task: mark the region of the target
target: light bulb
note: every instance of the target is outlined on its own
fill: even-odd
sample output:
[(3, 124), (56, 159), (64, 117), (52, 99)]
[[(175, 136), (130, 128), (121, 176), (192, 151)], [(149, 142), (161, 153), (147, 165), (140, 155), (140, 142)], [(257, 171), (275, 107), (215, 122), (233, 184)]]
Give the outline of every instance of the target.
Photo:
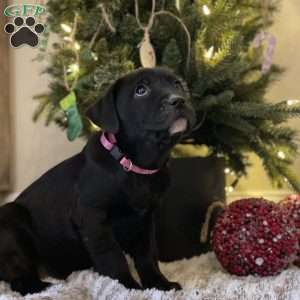
[(80, 44), (77, 42), (75, 42), (74, 45), (74, 47), (76, 50), (80, 50), (81, 48)]
[(67, 33), (71, 33), (72, 32), (72, 28), (68, 25), (63, 23), (60, 25), (63, 30)]
[(292, 99), (287, 101), (287, 105), (290, 106), (295, 105), (300, 103), (300, 100)]
[(91, 54), (94, 60), (97, 61), (98, 61), (98, 55), (97, 57), (96, 53), (92, 52)]
[(68, 36), (66, 36), (65, 38), (64, 36), (64, 40), (68, 42), (72, 42), (72, 38)]
[(231, 168), (225, 168), (224, 170), (225, 174), (229, 174), (231, 170), (229, 169)]
[(228, 193), (232, 193), (234, 190), (235, 189), (231, 186), (227, 186), (225, 189), (226, 192)]
[(204, 56), (205, 58), (209, 60), (210, 59), (213, 57), (214, 51), (214, 46), (212, 46), (207, 50), (205, 51)]
[(284, 152), (282, 151), (278, 151), (277, 155), (278, 157), (279, 158), (283, 160), (287, 157), (286, 156)]
[(76, 62), (75, 64), (70, 65), (68, 71), (72, 73), (78, 73), (79, 71), (79, 66)]
[(206, 15), (207, 16), (211, 14), (211, 12), (208, 6), (207, 5), (203, 5), (202, 9), (205, 16)]

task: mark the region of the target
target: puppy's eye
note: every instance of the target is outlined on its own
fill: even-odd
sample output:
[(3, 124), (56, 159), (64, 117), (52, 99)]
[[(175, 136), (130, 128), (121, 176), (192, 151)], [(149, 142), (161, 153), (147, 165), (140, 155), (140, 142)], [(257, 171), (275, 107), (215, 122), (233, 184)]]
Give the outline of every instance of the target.
[(144, 84), (140, 84), (136, 87), (135, 91), (135, 95), (138, 97), (146, 96), (149, 92), (149, 88), (145, 85)]
[(183, 86), (180, 80), (175, 80), (174, 82), (174, 86), (178, 89), (184, 90)]

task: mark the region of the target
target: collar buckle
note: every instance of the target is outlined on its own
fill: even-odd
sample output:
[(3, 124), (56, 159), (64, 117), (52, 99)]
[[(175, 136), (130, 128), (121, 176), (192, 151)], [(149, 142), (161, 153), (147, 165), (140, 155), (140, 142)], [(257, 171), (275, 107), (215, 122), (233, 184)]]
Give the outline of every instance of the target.
[(110, 153), (113, 157), (115, 160), (120, 161), (121, 159), (122, 157), (123, 159), (124, 155), (121, 151), (118, 146), (114, 145), (111, 150)]
[(150, 170), (138, 167), (139, 166), (134, 165), (132, 161), (125, 156), (120, 149), (116, 144), (116, 139), (114, 135), (108, 133), (106, 137), (106, 135), (104, 131), (100, 137), (100, 141), (102, 145), (110, 154), (113, 158), (119, 162), (119, 163), (123, 168), (125, 172), (132, 172), (137, 174), (146, 175), (151, 175), (156, 173), (160, 170), (158, 169)]
[(127, 159), (127, 161), (129, 165), (127, 166), (123, 165), (123, 169), (127, 172), (128, 172), (132, 171), (133, 167), (133, 164), (131, 160)]

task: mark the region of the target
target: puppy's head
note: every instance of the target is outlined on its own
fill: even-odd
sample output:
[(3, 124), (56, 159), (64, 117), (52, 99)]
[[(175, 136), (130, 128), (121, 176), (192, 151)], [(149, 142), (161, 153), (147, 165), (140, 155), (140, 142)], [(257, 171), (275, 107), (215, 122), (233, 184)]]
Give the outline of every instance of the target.
[(175, 139), (179, 139), (182, 135), (186, 133), (194, 126), (195, 120), (195, 114), (189, 102), (187, 94), (180, 80), (170, 71), (165, 69), (156, 68), (154, 69), (141, 69), (121, 78), (114, 84), (111, 87), (104, 98), (99, 101), (88, 111), (87, 115), (94, 123), (98, 125), (105, 131), (112, 133), (116, 133), (120, 131), (125, 131), (130, 137), (138, 132), (145, 132), (149, 131), (158, 132), (164, 132)]

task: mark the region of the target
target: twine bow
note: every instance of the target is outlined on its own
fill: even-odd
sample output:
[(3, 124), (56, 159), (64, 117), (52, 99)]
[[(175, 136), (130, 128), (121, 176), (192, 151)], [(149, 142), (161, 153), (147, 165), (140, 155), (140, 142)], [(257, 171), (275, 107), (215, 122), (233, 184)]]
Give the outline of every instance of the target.
[(148, 22), (149, 23), (145, 26), (143, 25), (140, 19), (139, 9), (139, 5), (138, 0), (135, 0), (135, 11), (137, 23), (140, 29), (144, 31), (144, 41), (147, 37), (150, 37), (150, 32), (154, 24), (155, 18), (156, 17), (160, 15), (166, 15), (171, 17), (175, 19), (182, 27), (186, 35), (187, 41), (187, 52), (186, 67), (186, 71), (188, 71), (190, 65), (191, 55), (191, 37), (189, 32), (186, 26), (182, 20), (177, 16), (171, 12), (166, 10), (164, 10), (164, 4), (162, 9), (156, 12), (156, 0), (152, 0), (152, 6), (151, 13)]

